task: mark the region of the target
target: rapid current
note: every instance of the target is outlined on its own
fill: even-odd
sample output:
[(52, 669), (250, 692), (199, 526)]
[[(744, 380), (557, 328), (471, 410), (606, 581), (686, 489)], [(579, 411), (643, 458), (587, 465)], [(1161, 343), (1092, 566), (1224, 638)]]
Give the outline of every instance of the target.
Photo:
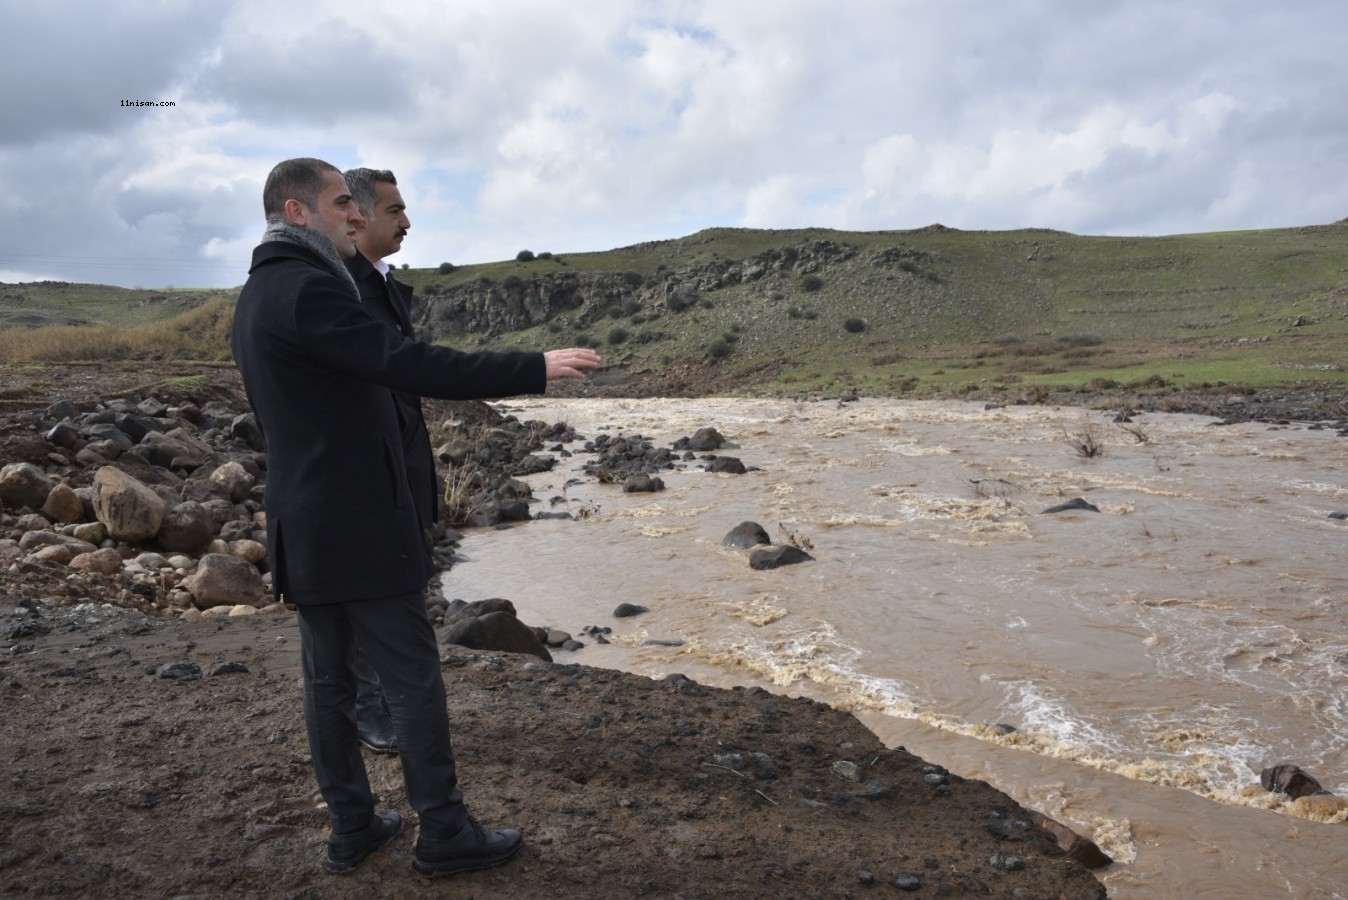
[[(1099, 873), (1113, 897), (1348, 897), (1348, 803), (1293, 803), (1258, 788), (1260, 769), (1282, 762), (1299, 765), (1335, 794), (1348, 795), (1348, 523), (1329, 514), (1348, 510), (1348, 438), (1312, 425), (1221, 424), (1209, 417), (1148, 412), (1118, 424), (1110, 413), (1082, 409), (920, 401), (658, 400), (530, 400), (501, 407), (521, 419), (568, 423), (582, 435), (640, 435), (660, 447), (712, 425), (736, 446), (722, 450), (752, 467), (746, 475), (709, 474), (694, 460), (663, 474), (665, 492), (633, 495), (580, 476), (580, 452), (530, 480), (543, 510), (570, 510), (576, 520), (538, 520), (520, 529), (471, 533), (444, 586), (450, 598), (508, 597), (524, 621), (579, 633), (586, 624), (612, 626), (611, 643), (555, 655), (559, 661), (611, 667), (657, 677), (676, 671), (709, 685), (753, 685), (819, 700), (853, 712), (884, 741), (998, 789), (1091, 837), (1117, 862)], [(722, 536), (744, 520), (760, 523), (775, 540), (805, 547), (815, 561), (768, 571), (751, 570), (746, 551), (723, 548)], [(612, 610), (624, 600), (651, 608), (640, 618), (614, 620)], [(1080, 497), (1099, 509), (1045, 514), (1044, 509)], [(641, 646), (650, 639), (682, 642), (681, 647)], [(1103, 450), (1088, 458), (1077, 447), (1085, 442)]]

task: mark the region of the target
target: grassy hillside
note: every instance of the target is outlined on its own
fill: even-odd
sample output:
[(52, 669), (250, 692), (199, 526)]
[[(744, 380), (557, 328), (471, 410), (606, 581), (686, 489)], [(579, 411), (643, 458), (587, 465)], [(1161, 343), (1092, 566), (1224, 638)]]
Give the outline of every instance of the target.
[[(422, 321), (431, 322), (439, 305), (516, 309), (515, 325), (445, 335), (456, 347), (513, 349), (585, 344), (600, 347), (612, 369), (600, 380), (645, 391), (795, 392), (813, 390), (922, 395), (1117, 388), (1158, 390), (1223, 386), (1319, 386), (1338, 392), (1348, 380), (1343, 351), (1348, 322), (1348, 230), (1348, 220), (1326, 226), (1149, 238), (1085, 237), (1051, 231), (963, 232), (937, 226), (911, 231), (865, 232), (721, 229), (599, 253), (544, 254), (531, 260), (400, 272), (429, 302)], [(93, 286), (0, 285), (0, 323), (75, 321), (140, 327), (212, 298), (208, 292), (134, 292)], [(176, 342), (173, 352), (203, 359), (227, 358), (227, 350), (206, 345), (222, 331), (196, 328), (203, 338)], [(574, 295), (564, 311), (518, 321), (565, 280)], [(21, 340), (0, 341), (0, 360), (22, 359)], [(135, 356), (166, 340), (145, 335)]]

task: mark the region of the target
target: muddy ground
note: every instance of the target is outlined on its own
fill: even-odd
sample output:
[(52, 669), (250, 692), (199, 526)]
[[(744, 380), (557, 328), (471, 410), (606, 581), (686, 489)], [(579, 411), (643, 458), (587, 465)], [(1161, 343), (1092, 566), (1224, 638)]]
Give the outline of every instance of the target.
[(471, 809), (486, 823), (522, 828), (527, 842), (519, 857), (496, 869), (432, 881), (411, 872), (415, 828), (396, 757), (365, 754), (380, 807), (398, 809), (410, 820), (403, 834), (351, 875), (330, 875), (321, 868), (327, 824), (311, 773), (300, 707), (297, 633), (293, 615), (282, 612), (190, 623), (92, 604), (51, 610), (8, 593), (0, 599), (4, 657), (0, 665), (0, 891), (9, 894), (140, 897), (300, 897), (455, 896), (533, 898), (886, 896), (905, 875), (916, 896), (1096, 897), (1104, 890), (1010, 799), (982, 782), (962, 780), (901, 750), (886, 750), (855, 718), (822, 705), (754, 690), (729, 690), (445, 646), (444, 669), (461, 777)]

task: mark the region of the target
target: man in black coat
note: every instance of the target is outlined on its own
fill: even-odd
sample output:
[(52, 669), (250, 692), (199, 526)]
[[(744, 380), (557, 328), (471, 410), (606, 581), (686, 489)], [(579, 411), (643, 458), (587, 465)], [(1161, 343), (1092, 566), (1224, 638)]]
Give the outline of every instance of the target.
[(408, 480), (394, 391), (458, 400), (542, 392), (550, 379), (580, 376), (600, 363), (593, 350), (467, 354), (409, 339), (374, 318), (361, 302), (342, 259), (355, 254), (354, 234), (362, 219), (339, 170), (318, 159), (295, 159), (279, 163), (268, 176), (263, 196), (267, 225), (236, 308), (230, 345), (267, 443), (267, 533), (274, 592), (298, 608), (306, 726), (315, 773), (331, 819), (326, 864), (333, 871), (351, 870), (401, 830), (398, 812), (376, 812), (357, 737), (352, 649), (358, 642), (379, 674), (397, 735), (409, 803), (419, 813), (420, 833), (412, 866), (423, 874), (454, 872), (502, 863), (518, 852), (523, 837), (514, 829), (484, 829), (469, 817), (457, 783), (438, 648), (424, 608), (424, 588), (432, 572)]
[[(376, 318), (406, 337), (415, 338), (410, 316), (412, 288), (395, 280), (386, 258), (397, 253), (411, 224), (395, 177), (391, 171), (357, 168), (345, 171), (344, 178), (365, 223), (355, 233), (356, 254), (343, 261), (354, 279), (362, 305)], [(402, 437), (402, 451), (414, 503), (428, 548), (433, 544), (432, 530), (438, 520), (438, 492), (433, 454), (419, 395), (395, 390), (394, 396)], [(397, 752), (396, 736), (376, 674), (366, 655), (358, 649), (355, 660), (357, 683), (356, 715), (361, 744), (377, 752)]]

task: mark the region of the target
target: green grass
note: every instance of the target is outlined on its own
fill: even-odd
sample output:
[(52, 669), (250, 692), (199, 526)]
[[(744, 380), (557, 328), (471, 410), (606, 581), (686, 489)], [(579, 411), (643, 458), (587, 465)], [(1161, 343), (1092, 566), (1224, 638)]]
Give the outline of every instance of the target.
[[(398, 271), (431, 305), (422, 334), (462, 348), (537, 349), (583, 343), (600, 346), (608, 364), (635, 373), (662, 373), (678, 362), (700, 368), (707, 391), (832, 391), (850, 387), (870, 393), (918, 396), (1163, 380), (1167, 385), (1234, 384), (1273, 386), (1307, 382), (1341, 385), (1347, 380), (1341, 351), (1348, 333), (1348, 272), (1343, 251), (1348, 233), (1347, 220), (1333, 225), (1144, 238), (1083, 236), (1045, 230), (970, 232), (935, 227), (908, 231), (842, 232), (825, 229), (767, 230), (717, 228), (684, 237), (594, 253), (569, 253), (552, 248), (553, 258), (462, 266), (444, 276), (435, 268)], [(81, 285), (0, 285), (0, 324), (34, 316), (144, 330), (212, 297), (201, 292), (141, 292)], [(228, 358), (218, 323), (141, 333), (129, 350), (114, 350), (113, 332), (87, 344), (109, 352), (164, 353), (184, 354), (198, 338), (203, 358)], [(542, 297), (566, 288), (575, 302), (544, 321), (513, 328)], [(438, 309), (479, 308), (491, 328), (445, 327), (435, 334)], [(93, 330), (74, 328), (33, 358), (44, 358)], [(687, 287), (696, 290), (696, 305), (675, 311), (668, 298)], [(3, 336), (23, 329), (0, 329), (0, 360), (25, 357)], [(864, 321), (865, 331), (847, 331), (848, 320)], [(811, 273), (819, 278), (816, 291), (802, 286)], [(621, 343), (608, 340), (619, 328), (628, 335)]]

